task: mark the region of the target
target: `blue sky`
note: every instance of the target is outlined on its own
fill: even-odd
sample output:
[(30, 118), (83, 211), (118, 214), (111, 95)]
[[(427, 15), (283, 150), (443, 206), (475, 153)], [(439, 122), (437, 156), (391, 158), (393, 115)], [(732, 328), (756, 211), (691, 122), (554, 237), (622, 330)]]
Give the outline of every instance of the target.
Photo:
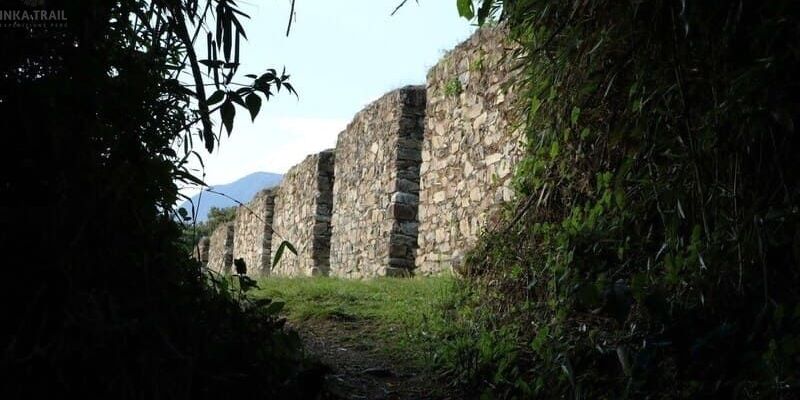
[[(249, 40), (242, 45), (242, 65), (239, 70), (240, 82), (247, 73), (259, 74), (271, 67), (280, 70), (285, 66), (291, 82), (299, 93), (299, 100), (285, 92), (264, 103), (254, 124), (244, 109), (238, 109), (232, 137), (223, 137), (221, 145), (211, 154), (201, 150), (205, 165), (205, 181), (211, 185), (230, 182), (252, 172), (263, 171), (283, 173), (307, 155), (335, 146), (336, 136), (360, 109), (392, 89), (411, 84), (423, 84), (427, 72), (446, 52), (468, 37), (476, 29), (466, 20), (458, 17), (455, 0), (411, 0), (393, 16), (389, 16), (401, 0), (296, 0), (296, 15), (289, 37), (285, 36), (291, 0), (239, 0), (240, 8), (251, 16), (245, 27)], [(205, 54), (205, 43), (201, 44), (201, 54)]]

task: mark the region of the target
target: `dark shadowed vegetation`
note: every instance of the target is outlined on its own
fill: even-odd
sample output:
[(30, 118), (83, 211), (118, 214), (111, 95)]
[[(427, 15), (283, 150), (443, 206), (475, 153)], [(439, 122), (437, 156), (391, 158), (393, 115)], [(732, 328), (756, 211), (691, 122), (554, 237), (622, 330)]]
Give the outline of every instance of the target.
[(800, 178), (796, 164), (798, 144), (795, 122), (799, 118), (800, 8), (795, 1), (554, 1), (548, 0), (486, 1), (473, 7), (470, 1), (458, 1), (461, 14), (482, 21), (498, 15), (522, 49), (527, 92), (521, 107), (528, 130), (528, 154), (516, 174), (517, 205), (508, 209), (502, 226), (486, 234), (468, 258), (470, 291), (475, 299), (454, 321), (463, 326), (457, 340), (445, 340), (443, 365), (454, 379), (495, 397), (577, 398), (795, 398), (800, 376), (800, 311), (797, 290), (800, 280)]
[[(678, 398), (793, 399), (800, 389), (800, 175), (796, 126), (800, 112), (800, 3), (790, 0), (759, 1), (456, 0), (458, 13), (481, 24), (499, 22), (519, 46), (524, 92), (518, 108), (527, 132), (527, 153), (514, 175), (517, 198), (465, 259), (463, 279), (350, 282), (326, 279), (265, 281), (259, 292), (250, 278), (210, 274), (188, 256), (191, 215), (175, 209), (178, 183), (204, 184), (186, 168), (199, 146), (211, 152), (222, 136), (231, 134), (237, 109), (255, 119), (265, 101), (282, 89), (294, 93), (287, 74), (274, 68), (237, 77), (246, 17), (232, 0), (50, 1), (46, 7), (65, 11), (66, 25), (0, 28), (0, 105), (5, 153), (0, 159), (0, 234), (8, 283), (4, 286), (0, 398), (313, 398), (320, 393), (324, 369), (304, 357), (298, 335), (284, 327), (283, 310), (294, 324), (331, 329), (331, 322), (355, 325), (353, 333), (391, 359), (402, 358), (463, 392), (484, 398), (667, 399)], [(190, 233), (199, 237), (233, 216), (223, 209)], [(446, 88), (453, 97), (461, 91), (460, 83)]]
[[(2, 27), (0, 35), (4, 56), (0, 60), (0, 107), (7, 153), (2, 159), (0, 194), (4, 227), (0, 238), (9, 255), (5, 263), (11, 284), (3, 291), (4, 323), (0, 335), (3, 348), (0, 360), (1, 398), (40, 398), (53, 392), (55, 398), (201, 398), (263, 397), (309, 398), (319, 389), (317, 376), (302, 357), (297, 336), (282, 329), (283, 324), (268, 300), (247, 301), (237, 283), (207, 276), (180, 245), (180, 231), (173, 206), (179, 198), (175, 181), (200, 183), (185, 169), (188, 157), (198, 157), (192, 142), (212, 150), (222, 131), (213, 129), (211, 116), (219, 117), (228, 135), (237, 108), (256, 116), (262, 102), (282, 87), (291, 91), (285, 76), (273, 70), (249, 76), (246, 82), (229, 89), (239, 64), (239, 46), (246, 18), (232, 1), (48, 1), (45, 7), (66, 11), (66, 26)], [(193, 54), (193, 41), (207, 42), (208, 54)], [(21, 1), (13, 7), (26, 8)]]

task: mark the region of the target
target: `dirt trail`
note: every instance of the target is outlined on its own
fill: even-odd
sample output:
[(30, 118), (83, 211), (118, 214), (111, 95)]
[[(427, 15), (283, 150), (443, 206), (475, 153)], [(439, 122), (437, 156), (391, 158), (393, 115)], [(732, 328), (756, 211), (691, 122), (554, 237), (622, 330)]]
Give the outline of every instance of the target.
[(365, 321), (335, 321), (328, 320), (293, 324), (303, 338), (307, 351), (327, 365), (333, 370), (326, 376), (327, 399), (441, 399), (459, 399), (464, 397), (452, 393), (440, 380), (426, 375), (422, 369), (414, 366), (411, 360), (387, 355), (376, 341), (365, 334), (370, 328)]

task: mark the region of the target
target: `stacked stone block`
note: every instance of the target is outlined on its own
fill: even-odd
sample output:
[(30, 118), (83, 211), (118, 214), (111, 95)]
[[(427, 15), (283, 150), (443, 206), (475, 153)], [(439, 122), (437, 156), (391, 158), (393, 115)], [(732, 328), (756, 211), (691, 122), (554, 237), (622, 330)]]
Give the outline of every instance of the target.
[(233, 254), (234, 259), (241, 258), (245, 261), (247, 267), (248, 275), (261, 276), (269, 275), (271, 265), (270, 261), (274, 204), (274, 195), (270, 189), (259, 191), (247, 205), (237, 207), (235, 220)]
[(513, 45), (505, 40), (506, 34), (502, 28), (480, 29), (466, 42), (459, 45), (430, 70), (427, 79), (427, 98), (425, 136), (422, 152), (419, 216), (420, 224), (419, 247), (416, 260), (418, 272), (422, 274), (434, 274), (449, 270), (465, 251), (474, 245), (481, 230), (485, 228), (490, 215), (498, 209), (500, 204), (513, 198), (510, 182), (514, 164), (522, 157), (524, 130), (512, 122), (518, 120), (512, 113), (516, 94), (512, 85), (514, 78)]
[(417, 213), (419, 190), (419, 177), (425, 105), (425, 88), (420, 86), (409, 86), (388, 93), (362, 110), (339, 136), (337, 141), (336, 180), (333, 189), (333, 205), (331, 249), (331, 275), (352, 278), (409, 275), (413, 269), (418, 229)]
[(273, 237), (271, 241), (271, 254), (275, 255), (283, 239), (289, 241), (297, 249), (297, 256), (285, 249), (278, 264), (272, 269), (274, 275), (289, 276), (328, 275), (330, 263), (331, 215), (332, 209), (332, 192), (334, 181), (334, 150), (327, 150), (317, 154), (308, 156), (303, 162), (291, 168), (278, 187), (274, 190)]
[(209, 240), (208, 262), (207, 267), (211, 270), (223, 274), (232, 274), (234, 237), (234, 222), (220, 224), (213, 232)]

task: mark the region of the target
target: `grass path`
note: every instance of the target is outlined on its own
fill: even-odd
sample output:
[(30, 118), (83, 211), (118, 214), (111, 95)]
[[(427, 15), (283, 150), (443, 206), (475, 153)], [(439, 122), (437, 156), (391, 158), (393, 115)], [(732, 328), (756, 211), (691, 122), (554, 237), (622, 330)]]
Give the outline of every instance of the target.
[(352, 399), (438, 399), (461, 398), (453, 393), (429, 366), (432, 352), (432, 343), (426, 339), (426, 328), (436, 323), (437, 305), (446, 300), (453, 285), (452, 278), (379, 279), (360, 281), (329, 278), (270, 278), (260, 281), (257, 296), (286, 301), (285, 313), (290, 325), (299, 331), (308, 351), (331, 368), (325, 382), (331, 398)]

